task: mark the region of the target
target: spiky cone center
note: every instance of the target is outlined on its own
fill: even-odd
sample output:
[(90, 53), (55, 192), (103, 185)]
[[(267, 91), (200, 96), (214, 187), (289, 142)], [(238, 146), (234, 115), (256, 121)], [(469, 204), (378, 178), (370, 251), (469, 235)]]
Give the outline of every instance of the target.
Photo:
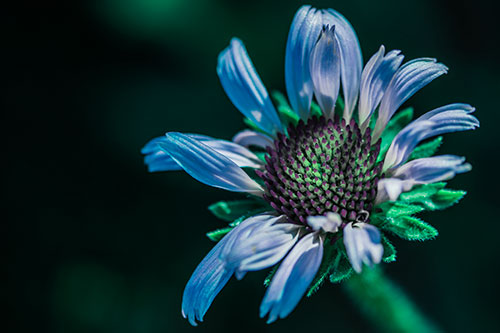
[(363, 133), (353, 119), (348, 125), (344, 119), (325, 119), (325, 117), (312, 117), (305, 124), (302, 120), (295, 126), (290, 126), (287, 130), (288, 135), (278, 134), (273, 146), (267, 149), (265, 169), (256, 173), (265, 182), (266, 190), (264, 197), (278, 213), (286, 215), (291, 222), (307, 225), (306, 221), (308, 216), (322, 215), (328, 212), (337, 212), (346, 224), (351, 221), (369, 222), (369, 218), (377, 192), (377, 183), (381, 176), (382, 164), (376, 162), (380, 149), (380, 140), (372, 145), (370, 128)]

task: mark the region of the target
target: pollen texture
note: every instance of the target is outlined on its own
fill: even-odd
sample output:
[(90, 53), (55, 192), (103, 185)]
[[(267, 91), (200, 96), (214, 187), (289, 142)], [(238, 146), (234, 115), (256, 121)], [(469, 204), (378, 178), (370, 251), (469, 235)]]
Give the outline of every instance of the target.
[(293, 222), (305, 224), (307, 216), (321, 215), (331, 211), (338, 213), (345, 222), (353, 221), (368, 222), (370, 214), (377, 191), (377, 183), (381, 176), (382, 165), (376, 161), (380, 148), (380, 141), (372, 145), (370, 128), (363, 134), (353, 119), (349, 124), (336, 118), (327, 120), (323, 117), (311, 117), (306, 124), (301, 120), (297, 125), (287, 128), (288, 135), (279, 134), (272, 147), (267, 148), (265, 171), (257, 171), (258, 176), (264, 181), (266, 188), (265, 198), (276, 211), (285, 215)]

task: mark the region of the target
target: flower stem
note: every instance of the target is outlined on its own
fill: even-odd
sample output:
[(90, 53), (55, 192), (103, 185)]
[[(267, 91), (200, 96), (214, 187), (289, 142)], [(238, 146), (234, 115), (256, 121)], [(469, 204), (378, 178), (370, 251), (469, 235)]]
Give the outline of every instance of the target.
[(355, 274), (349, 279), (343, 283), (344, 289), (351, 297), (354, 303), (358, 305), (363, 314), (382, 332), (416, 332), (420, 333), (441, 331), (428, 319), (419, 310), (398, 286), (393, 282), (386, 278), (380, 268), (368, 269), (366, 266), (361, 274)]

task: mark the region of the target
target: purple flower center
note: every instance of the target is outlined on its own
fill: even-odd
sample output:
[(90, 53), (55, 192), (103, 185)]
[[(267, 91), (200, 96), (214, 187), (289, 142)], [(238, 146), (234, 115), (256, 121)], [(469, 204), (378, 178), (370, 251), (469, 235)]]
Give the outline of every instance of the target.
[(368, 222), (373, 203), (377, 193), (377, 184), (381, 174), (382, 164), (376, 162), (380, 149), (380, 140), (372, 145), (370, 128), (363, 135), (353, 119), (349, 124), (336, 118), (327, 120), (323, 117), (311, 117), (306, 124), (302, 120), (295, 126), (291, 126), (287, 129), (288, 135), (279, 134), (272, 148), (267, 148), (266, 165), (265, 170), (256, 172), (264, 182), (267, 189), (264, 197), (275, 210), (285, 215), (293, 222), (305, 224), (308, 216), (322, 215), (330, 211), (340, 214), (344, 221)]

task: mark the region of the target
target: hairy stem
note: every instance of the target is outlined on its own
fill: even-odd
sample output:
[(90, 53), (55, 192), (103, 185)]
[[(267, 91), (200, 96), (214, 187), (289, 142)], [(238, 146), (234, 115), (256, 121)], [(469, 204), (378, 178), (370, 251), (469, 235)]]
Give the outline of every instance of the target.
[(343, 283), (344, 289), (351, 297), (353, 301), (357, 304), (364, 315), (382, 332), (416, 332), (420, 333), (441, 331), (429, 320), (422, 313), (396, 284), (385, 277), (380, 268), (368, 269), (366, 266), (362, 274), (355, 274), (348, 280)]

